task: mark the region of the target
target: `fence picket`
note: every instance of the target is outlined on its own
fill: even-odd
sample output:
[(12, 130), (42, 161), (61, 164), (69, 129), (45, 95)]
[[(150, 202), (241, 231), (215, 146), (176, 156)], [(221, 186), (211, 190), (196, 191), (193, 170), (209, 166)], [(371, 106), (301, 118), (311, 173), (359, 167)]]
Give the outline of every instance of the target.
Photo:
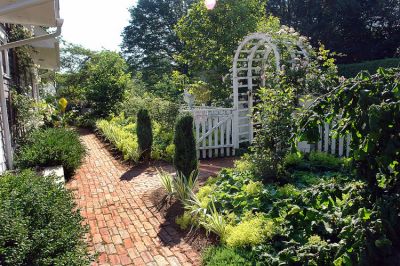
[[(209, 131), (213, 128), (212, 123), (212, 118), (210, 117), (208, 117), (207, 122), (208, 122), (208, 126), (207, 131)], [(213, 140), (212, 138), (212, 134), (208, 135), (208, 145), (207, 145), (208, 147), (213, 146), (212, 144)], [(211, 158), (212, 156), (212, 149), (208, 149), (208, 157)]]
[(329, 124), (327, 123), (325, 123), (324, 132), (324, 151), (327, 152), (328, 152), (329, 148)]

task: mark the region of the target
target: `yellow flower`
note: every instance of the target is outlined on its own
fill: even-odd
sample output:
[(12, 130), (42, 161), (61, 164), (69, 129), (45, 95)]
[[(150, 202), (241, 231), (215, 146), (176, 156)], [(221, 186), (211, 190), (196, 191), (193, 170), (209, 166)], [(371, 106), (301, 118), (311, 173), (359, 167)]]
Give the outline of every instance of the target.
[(58, 103), (60, 108), (63, 113), (64, 113), (68, 104), (68, 102), (65, 98), (61, 98)]

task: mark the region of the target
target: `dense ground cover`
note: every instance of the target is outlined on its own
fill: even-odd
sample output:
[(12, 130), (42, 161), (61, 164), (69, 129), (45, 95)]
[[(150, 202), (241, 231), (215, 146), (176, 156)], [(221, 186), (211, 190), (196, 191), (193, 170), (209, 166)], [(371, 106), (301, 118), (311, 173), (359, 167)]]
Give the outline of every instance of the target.
[[(109, 120), (104, 119), (96, 121), (96, 126), (102, 136), (112, 143), (118, 151), (122, 153), (124, 160), (129, 160), (133, 162), (139, 162), (141, 155), (139, 149), (137, 136), (136, 133), (136, 124), (133, 119), (125, 118), (123, 112), (120, 116), (112, 118)], [(156, 122), (154, 120), (152, 124), (153, 130), (154, 140), (151, 153), (151, 158), (155, 160), (163, 160), (171, 162), (174, 154), (173, 136), (173, 132), (167, 131)]]
[(16, 166), (23, 169), (26, 168), (45, 167), (62, 165), (68, 177), (70, 177), (73, 173), (80, 165), (85, 154), (85, 148), (81, 142), (80, 142), (78, 134), (72, 129), (60, 128), (45, 128), (41, 129), (38, 129), (29, 134), (17, 152), (16, 159)]
[(18, 174), (7, 174), (0, 177), (0, 265), (88, 265), (90, 260), (84, 237), (87, 229), (81, 224), (83, 220), (76, 208), (72, 194), (64, 188), (55, 184), (53, 177), (42, 177), (31, 171), (24, 171)]

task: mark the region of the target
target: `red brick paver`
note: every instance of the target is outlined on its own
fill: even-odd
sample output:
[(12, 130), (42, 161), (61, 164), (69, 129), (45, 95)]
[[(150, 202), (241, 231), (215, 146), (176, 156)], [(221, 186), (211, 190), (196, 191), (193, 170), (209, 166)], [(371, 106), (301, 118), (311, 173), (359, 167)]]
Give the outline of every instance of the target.
[[(97, 261), (92, 264), (95, 265), (200, 265), (200, 255), (180, 238), (178, 232), (165, 221), (150, 198), (150, 193), (161, 186), (154, 167), (145, 168), (141, 167), (130, 169), (116, 160), (93, 134), (82, 134), (81, 139), (89, 150), (83, 165), (77, 172), (74, 179), (67, 184), (68, 188), (74, 190), (77, 202), (82, 214), (90, 228), (88, 238), (92, 251), (98, 254)], [(216, 163), (208, 161), (199, 166), (204, 175), (210, 175), (218, 171), (223, 167), (231, 165), (232, 160), (221, 160)]]

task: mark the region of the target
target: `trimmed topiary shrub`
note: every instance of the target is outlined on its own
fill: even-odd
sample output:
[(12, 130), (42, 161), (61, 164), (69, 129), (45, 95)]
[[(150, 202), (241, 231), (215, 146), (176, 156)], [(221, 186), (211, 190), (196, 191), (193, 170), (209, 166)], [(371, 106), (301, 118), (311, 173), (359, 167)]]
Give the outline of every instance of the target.
[(29, 136), (26, 143), (18, 150), (16, 157), (16, 166), (23, 169), (28, 168), (53, 166), (62, 165), (67, 176), (71, 176), (75, 170), (79, 167), (85, 153), (85, 149), (83, 145), (80, 141), (78, 135), (75, 131), (63, 128), (49, 128), (35, 131)]
[(189, 177), (192, 172), (196, 170), (198, 166), (198, 162), (196, 152), (196, 146), (195, 137), (193, 131), (193, 117), (189, 114), (185, 114), (179, 118), (176, 124), (175, 129), (174, 143), (175, 147), (174, 161), (174, 165), (177, 171), (178, 172), (182, 173), (185, 177)]
[(137, 125), (136, 130), (138, 141), (139, 147), (139, 151), (143, 160), (148, 161), (151, 157), (151, 152), (153, 140), (153, 136), (151, 120), (148, 111), (145, 109), (140, 109), (137, 115)]
[(53, 177), (41, 177), (28, 169), (17, 175), (7, 174), (0, 177), (0, 265), (33, 265), (89, 265), (90, 258), (84, 238), (87, 228), (82, 226), (82, 218), (77, 210), (71, 193), (62, 187), (55, 184)]

